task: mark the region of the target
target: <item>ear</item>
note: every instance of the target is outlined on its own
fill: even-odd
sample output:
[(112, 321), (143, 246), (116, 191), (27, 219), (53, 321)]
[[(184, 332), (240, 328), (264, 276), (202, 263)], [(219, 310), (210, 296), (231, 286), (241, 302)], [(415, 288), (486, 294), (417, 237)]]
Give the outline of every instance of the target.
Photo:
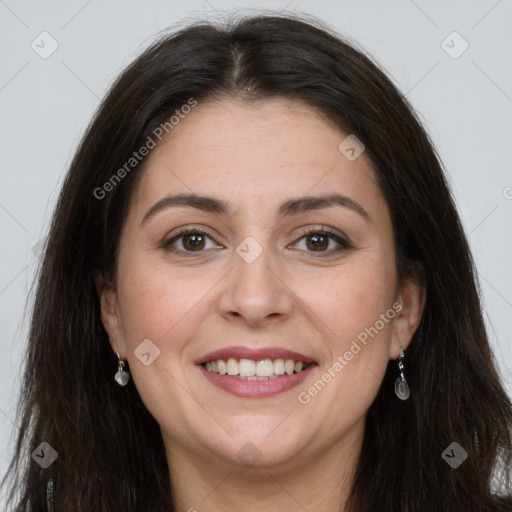
[(97, 272), (94, 277), (97, 293), (100, 300), (101, 320), (104, 327), (109, 337), (109, 341), (114, 354), (119, 351), (121, 359), (125, 359), (126, 349), (122, 332), (122, 324), (116, 290), (113, 284), (108, 280), (101, 273)]
[(418, 261), (412, 265), (411, 271), (409, 275), (405, 276), (395, 298), (395, 302), (402, 306), (394, 321), (393, 328), (392, 341), (389, 351), (389, 359), (398, 359), (400, 351), (400, 342), (405, 352), (409, 345), (420, 323), (426, 301), (426, 284), (423, 266)]

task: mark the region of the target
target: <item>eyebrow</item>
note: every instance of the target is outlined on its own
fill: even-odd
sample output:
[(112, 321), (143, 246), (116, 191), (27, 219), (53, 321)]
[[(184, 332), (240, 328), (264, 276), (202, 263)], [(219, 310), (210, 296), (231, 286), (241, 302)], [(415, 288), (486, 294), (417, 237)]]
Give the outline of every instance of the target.
[[(339, 194), (332, 194), (320, 196), (307, 196), (286, 201), (279, 206), (279, 216), (290, 216), (305, 212), (323, 209), (335, 206), (341, 206), (350, 209), (363, 217), (366, 221), (371, 222), (370, 216), (364, 208), (356, 201), (346, 196)], [(157, 202), (147, 210), (141, 222), (141, 226), (158, 213), (166, 209), (174, 207), (191, 207), (205, 212), (229, 216), (233, 213), (228, 202), (215, 198), (207, 196), (194, 194), (179, 194), (167, 196)]]

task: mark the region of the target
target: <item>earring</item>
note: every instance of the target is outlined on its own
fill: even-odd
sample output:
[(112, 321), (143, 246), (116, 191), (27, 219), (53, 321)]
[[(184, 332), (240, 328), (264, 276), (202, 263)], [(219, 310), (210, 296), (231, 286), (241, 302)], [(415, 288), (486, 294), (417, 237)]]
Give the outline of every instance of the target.
[(400, 342), (400, 353), (397, 366), (400, 373), (400, 376), (396, 378), (395, 385), (395, 392), (398, 398), (402, 400), (407, 400), (410, 395), (409, 387), (404, 376), (403, 369), (404, 371), (404, 362), (403, 364), (404, 356), (403, 348)]
[(117, 383), (121, 386), (125, 386), (128, 382), (130, 378), (130, 373), (126, 370), (124, 370), (125, 364), (124, 360), (121, 359), (119, 354), (117, 351), (118, 365), (118, 369), (115, 375), (115, 379)]

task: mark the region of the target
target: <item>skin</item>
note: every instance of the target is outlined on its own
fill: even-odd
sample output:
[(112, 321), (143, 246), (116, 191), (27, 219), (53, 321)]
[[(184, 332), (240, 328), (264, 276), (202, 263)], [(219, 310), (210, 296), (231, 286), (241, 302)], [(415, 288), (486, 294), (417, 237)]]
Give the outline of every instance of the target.
[[(425, 290), (411, 276), (398, 286), (391, 219), (384, 197), (375, 184), (374, 170), (364, 152), (352, 162), (337, 149), (347, 135), (308, 105), (280, 97), (254, 104), (231, 98), (199, 103), (149, 155), (144, 175), (133, 196), (121, 235), (118, 273), (115, 285), (98, 278), (97, 287), (101, 300), (102, 318), (114, 351), (129, 363), (130, 373), (144, 403), (161, 427), (177, 511), (343, 510), (361, 448), (366, 413), (380, 387), (389, 359), (398, 359), (400, 341), (405, 351), (419, 323), (425, 302)], [(236, 345), (255, 347), (280, 347), (311, 356), (319, 364), (303, 384), (278, 395), (261, 399), (236, 397), (210, 384), (193, 361), (213, 350)], [(378, 332), (336, 375), (308, 404), (299, 403), (298, 393), (311, 387), (348, 349), (361, 332), (375, 324), (397, 302), (403, 309)], [(226, 216), (183, 206), (162, 210), (140, 226), (146, 211), (166, 195), (191, 192), (226, 200), (234, 212)], [(369, 220), (347, 207), (335, 206), (279, 218), (277, 211), (283, 201), (304, 196), (330, 194), (334, 191), (346, 195), (366, 209)], [(302, 229), (310, 227), (319, 232), (324, 226), (349, 239), (353, 248), (334, 251), (341, 245), (328, 237), (318, 250)], [(161, 247), (181, 227), (201, 228), (208, 233), (199, 252), (182, 236), (168, 249)], [(235, 248), (249, 235), (259, 243), (263, 252), (252, 264), (240, 257)], [(160, 349), (160, 355), (146, 367), (133, 352), (147, 338)], [(237, 454), (249, 441), (258, 463), (249, 466)], [(172, 248), (188, 255), (172, 254)]]

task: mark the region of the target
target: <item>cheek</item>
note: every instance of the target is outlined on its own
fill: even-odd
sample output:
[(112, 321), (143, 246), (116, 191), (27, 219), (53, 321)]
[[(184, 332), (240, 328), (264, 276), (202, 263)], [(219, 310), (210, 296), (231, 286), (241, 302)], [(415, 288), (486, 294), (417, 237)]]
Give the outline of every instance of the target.
[(334, 431), (339, 431), (341, 421), (346, 427), (366, 412), (378, 391), (387, 366), (393, 323), (397, 311), (393, 310), (394, 288), (394, 268), (392, 264), (386, 266), (380, 263), (362, 259), (339, 267), (338, 271), (330, 273), (324, 278), (317, 274), (316, 279), (304, 280), (301, 294), (311, 311), (311, 317), (323, 334), (323, 340), (329, 356), (317, 373), (317, 379), (310, 388), (300, 388), (298, 401), (306, 407), (311, 407), (311, 413), (318, 408), (328, 408), (331, 412), (326, 421)]
[[(174, 435), (187, 436), (181, 421), (176, 421), (176, 417), (185, 418), (195, 406), (195, 402), (184, 389), (188, 388), (186, 368), (183, 368), (183, 355), (188, 342), (196, 334), (204, 295), (214, 284), (206, 276), (202, 279), (192, 279), (177, 272), (148, 264), (137, 266), (134, 261), (123, 276), (120, 294), (123, 298), (121, 306), (127, 355), (131, 375), (142, 400), (158, 423), (171, 428)], [(137, 348), (148, 338), (160, 352), (150, 365), (146, 366), (137, 357)], [(152, 345), (150, 345), (150, 357), (153, 358)]]
[(335, 270), (303, 274), (303, 279), (296, 283), (296, 290), (300, 290), (300, 296), (312, 311), (312, 318), (318, 318), (317, 326), (329, 341), (330, 350), (338, 352), (343, 351), (346, 344), (377, 322), (379, 330), (385, 332), (389, 330), (393, 322), (385, 322), (384, 327), (379, 320), (392, 306), (395, 292), (395, 275), (393, 266), (375, 258), (362, 258), (358, 260), (354, 260), (340, 266)]
[(197, 280), (185, 278), (177, 272), (171, 272), (147, 264), (138, 268), (134, 266), (126, 273), (120, 294), (124, 299), (121, 305), (123, 316), (123, 322), (130, 344), (136, 343), (138, 339), (150, 338), (158, 345), (169, 339), (180, 340), (177, 334), (182, 326), (187, 324), (186, 317), (194, 308), (204, 294), (207, 287), (208, 279)]

